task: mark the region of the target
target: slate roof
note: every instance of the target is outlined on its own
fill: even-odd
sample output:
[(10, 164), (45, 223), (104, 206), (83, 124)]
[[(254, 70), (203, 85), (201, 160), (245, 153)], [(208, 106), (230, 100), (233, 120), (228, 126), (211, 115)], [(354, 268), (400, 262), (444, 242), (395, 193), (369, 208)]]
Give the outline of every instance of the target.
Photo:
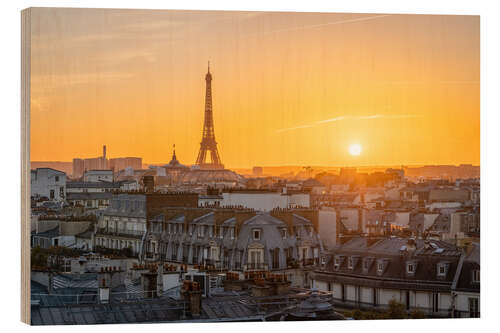
[(52, 238), (57, 237), (60, 235), (59, 230), (59, 226), (57, 226), (44, 232), (36, 233), (36, 231), (32, 231), (32, 236), (34, 236), (46, 238)]
[(90, 192), (74, 193), (70, 192), (68, 193), (67, 194), (67, 200), (107, 200), (111, 199), (113, 193), (109, 192)]
[[(337, 245), (332, 251), (330, 259), (325, 269), (317, 274), (318, 279), (341, 281), (345, 283), (353, 283), (376, 287), (401, 288), (408, 288), (424, 290), (450, 290), (462, 251), (454, 246), (442, 241), (434, 241), (426, 244), (424, 240), (416, 239), (416, 248), (413, 253), (408, 251), (408, 240), (400, 238), (385, 238), (374, 242), (365, 237), (357, 237), (341, 245)], [(438, 264), (447, 264), (448, 268), (445, 277), (438, 276)], [(407, 262), (413, 262), (416, 266), (415, 274), (407, 274)], [(334, 257), (340, 255), (345, 257), (337, 269), (334, 265)], [(386, 260), (382, 274), (377, 271), (377, 262), (381, 260)], [(354, 259), (354, 265), (352, 269), (348, 267), (348, 259), (351, 255)], [(363, 261), (369, 258), (368, 270), (363, 268)]]
[(118, 182), (108, 182), (103, 181), (99, 182), (67, 182), (66, 185), (67, 188), (100, 188), (119, 189), (120, 187), (120, 183)]

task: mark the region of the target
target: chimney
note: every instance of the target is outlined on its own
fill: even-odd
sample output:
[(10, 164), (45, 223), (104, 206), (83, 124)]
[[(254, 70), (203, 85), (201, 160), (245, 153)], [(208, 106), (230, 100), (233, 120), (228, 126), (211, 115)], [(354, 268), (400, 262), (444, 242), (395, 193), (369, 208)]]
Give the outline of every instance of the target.
[(149, 176), (143, 176), (143, 182), (144, 188), (147, 193), (153, 193), (154, 191), (154, 176), (147, 175)]
[(157, 275), (157, 293), (160, 297), (162, 295), (163, 287), (163, 266), (161, 263), (159, 266), (158, 264)]
[(99, 298), (99, 303), (104, 304), (110, 303), (109, 302), (110, 298), (111, 276), (107, 267), (101, 267), (101, 270), (98, 275)]
[(157, 278), (158, 276), (157, 271), (153, 270), (152, 272), (151, 270), (146, 272), (141, 273), (141, 283), (145, 299), (146, 298), (155, 298), (158, 296), (157, 291)]
[(415, 238), (409, 238), (407, 241), (406, 247), (409, 254), (413, 254), (415, 252), (416, 248), (416, 242)]
[(53, 293), (53, 273), (50, 271), (49, 270), (48, 277), (48, 293), (49, 295)]

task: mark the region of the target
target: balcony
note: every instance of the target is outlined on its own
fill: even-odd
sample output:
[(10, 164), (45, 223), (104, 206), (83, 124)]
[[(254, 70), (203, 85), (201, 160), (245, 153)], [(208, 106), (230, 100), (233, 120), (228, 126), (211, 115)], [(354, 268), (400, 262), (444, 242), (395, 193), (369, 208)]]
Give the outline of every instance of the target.
[(96, 231), (97, 234), (108, 235), (123, 237), (128, 238), (132, 238), (141, 239), (144, 233), (144, 231), (131, 230), (120, 229), (116, 229), (98, 228), (97, 233)]
[(303, 267), (316, 265), (319, 264), (319, 258), (310, 258), (306, 259), (302, 259), (302, 261), (301, 262)]
[(266, 271), (269, 269), (268, 264), (262, 263), (248, 263), (245, 265), (243, 265), (243, 270), (246, 271)]
[(159, 259), (159, 255), (153, 252), (149, 252), (149, 251), (145, 253), (145, 259), (148, 260), (157, 260)]

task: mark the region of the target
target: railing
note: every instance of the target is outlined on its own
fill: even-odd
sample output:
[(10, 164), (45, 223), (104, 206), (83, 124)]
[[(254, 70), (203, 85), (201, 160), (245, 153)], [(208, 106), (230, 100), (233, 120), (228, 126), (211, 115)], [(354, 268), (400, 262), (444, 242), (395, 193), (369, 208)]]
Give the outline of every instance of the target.
[(144, 233), (144, 231), (130, 230), (120, 229), (116, 230), (112, 229), (100, 228), (97, 230), (97, 234), (101, 234), (117, 236), (126, 237), (141, 238)]
[(306, 259), (303, 259), (302, 262), (302, 266), (313, 266), (311, 265), (319, 264), (319, 258), (310, 258)]
[(268, 270), (268, 265), (264, 263), (248, 263), (245, 265), (243, 265), (243, 269), (246, 271), (257, 270)]
[[(359, 301), (349, 300), (338, 298), (334, 296), (333, 299), (333, 304), (338, 307), (343, 308), (355, 309), (356, 308), (366, 310), (373, 310), (386, 311), (390, 309), (388, 304), (375, 304), (371, 302), (363, 302)], [(435, 312), (433, 308), (423, 307), (417, 307), (411, 306), (406, 310), (408, 313), (414, 311), (420, 311), (431, 317), (451, 317), (452, 311), (448, 309), (440, 309)]]

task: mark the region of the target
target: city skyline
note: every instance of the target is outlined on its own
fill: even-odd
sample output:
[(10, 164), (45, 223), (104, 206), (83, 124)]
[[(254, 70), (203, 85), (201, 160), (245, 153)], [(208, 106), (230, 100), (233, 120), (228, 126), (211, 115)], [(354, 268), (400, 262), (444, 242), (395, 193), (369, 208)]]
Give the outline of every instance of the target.
[[(140, 156), (146, 164), (168, 163), (174, 143), (179, 160), (185, 164), (194, 164), (198, 152), (203, 124), (205, 62), (210, 59), (213, 76), (213, 112), (216, 135), (222, 162), (229, 168), (246, 168), (254, 166), (300, 165), (350, 166), (373, 165), (479, 164), (479, 16), (292, 13), (168, 11), (86, 10), (57, 9), (62, 15), (53, 21), (42, 20), (47, 7), (34, 16), (32, 59), (32, 96), (31, 161), (71, 161), (76, 157), (96, 157), (102, 143), (112, 148), (111, 156)], [(97, 30), (89, 28), (88, 22), (99, 22)], [(349, 154), (354, 146), (359, 154)]]

